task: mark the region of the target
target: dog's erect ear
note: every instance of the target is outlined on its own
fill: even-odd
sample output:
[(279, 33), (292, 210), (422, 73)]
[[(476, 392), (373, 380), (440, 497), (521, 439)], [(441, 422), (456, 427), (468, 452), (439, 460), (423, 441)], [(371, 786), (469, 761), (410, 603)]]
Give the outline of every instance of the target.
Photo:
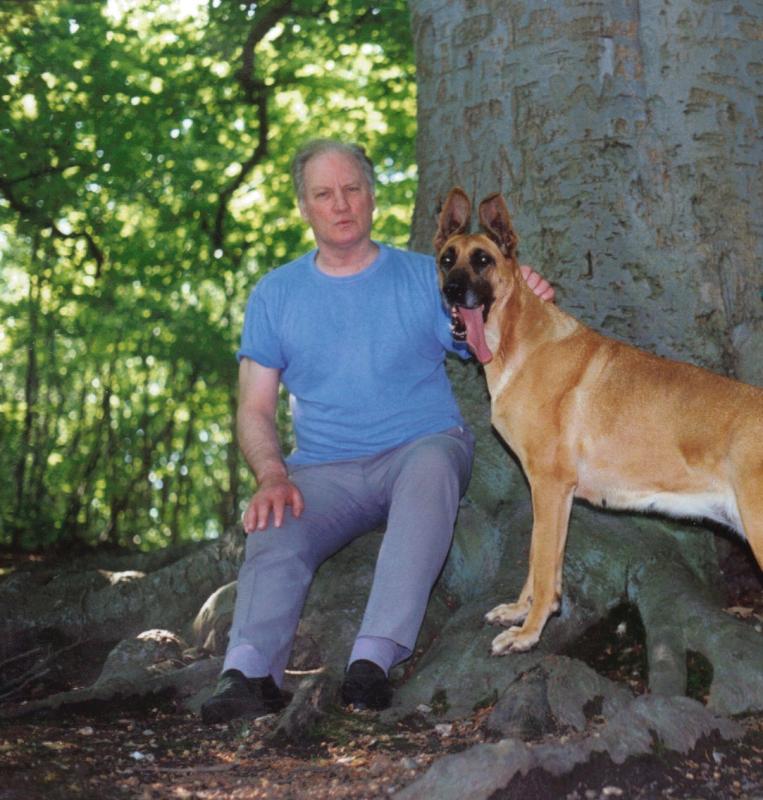
[(439, 216), (438, 228), (434, 238), (434, 251), (438, 254), (449, 237), (454, 235), (464, 233), (468, 230), (471, 217), (471, 204), (468, 196), (461, 188), (455, 187), (450, 191)]
[(499, 193), (494, 193), (485, 198), (479, 205), (479, 221), (488, 236), (497, 244), (504, 256), (508, 258), (513, 258), (516, 250), (518, 239), (513, 229), (509, 213), (503, 198)]

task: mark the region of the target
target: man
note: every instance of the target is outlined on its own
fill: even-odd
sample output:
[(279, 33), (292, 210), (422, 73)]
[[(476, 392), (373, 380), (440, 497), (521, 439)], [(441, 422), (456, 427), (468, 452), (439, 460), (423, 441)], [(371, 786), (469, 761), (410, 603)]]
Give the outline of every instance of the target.
[[(384, 246), (371, 239), (374, 198), (374, 169), (360, 147), (322, 139), (306, 146), (294, 159), (293, 176), (301, 214), (314, 233), (317, 249), (263, 277), (249, 298), (239, 354), (240, 395), (237, 421), (240, 446), (257, 479), (257, 488), (242, 518), (247, 541), (224, 668), (215, 692), (202, 708), (204, 722), (219, 722), (242, 716), (259, 716), (284, 706), (280, 687), (307, 592), (317, 566), (355, 538), (387, 523), (365, 614), (348, 663), (341, 695), (346, 704), (377, 709), (390, 705), (389, 670), (412, 653), (432, 587), (448, 553), (458, 506), (470, 476), (474, 438), (465, 426), (444, 369), (445, 350), (468, 352), (453, 342), (432, 258)], [(279, 385), (282, 381), (289, 391), (297, 449), (284, 461), (278, 443), (275, 421)], [(528, 282), (545, 298), (554, 296), (548, 283), (527, 268)]]

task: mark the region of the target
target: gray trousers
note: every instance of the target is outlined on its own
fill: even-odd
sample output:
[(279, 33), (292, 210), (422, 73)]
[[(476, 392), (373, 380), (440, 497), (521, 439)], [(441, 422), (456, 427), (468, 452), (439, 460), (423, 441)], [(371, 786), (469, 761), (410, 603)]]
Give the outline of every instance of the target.
[(291, 478), (303, 494), (306, 508), (297, 520), (287, 509), (282, 526), (248, 534), (245, 558), (239, 573), (237, 595), (224, 669), (237, 668), (252, 678), (269, 674), (281, 684), (305, 600), (315, 572), (321, 563), (357, 537), (387, 523), (358, 640), (387, 642), (397, 647), (396, 662), (412, 653), (433, 585), (443, 565), (451, 543), (458, 506), (470, 476), (474, 444), (472, 432), (456, 427), (368, 458), (292, 468)]

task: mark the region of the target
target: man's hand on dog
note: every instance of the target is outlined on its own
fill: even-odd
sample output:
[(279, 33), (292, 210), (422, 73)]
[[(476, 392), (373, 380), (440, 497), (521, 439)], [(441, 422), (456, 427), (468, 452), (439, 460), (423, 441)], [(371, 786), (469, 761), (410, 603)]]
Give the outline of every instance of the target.
[(291, 506), (291, 512), (294, 517), (299, 517), (304, 509), (304, 500), (302, 494), (295, 484), (290, 481), (287, 476), (274, 476), (261, 479), (257, 492), (253, 496), (242, 518), (244, 530), (247, 534), (264, 530), (267, 526), (272, 511), (274, 527), (280, 528), (283, 522), (286, 507)]
[(520, 271), (528, 286), (535, 294), (545, 301), (554, 301), (555, 295), (554, 287), (544, 278), (531, 267), (526, 265), (520, 265)]

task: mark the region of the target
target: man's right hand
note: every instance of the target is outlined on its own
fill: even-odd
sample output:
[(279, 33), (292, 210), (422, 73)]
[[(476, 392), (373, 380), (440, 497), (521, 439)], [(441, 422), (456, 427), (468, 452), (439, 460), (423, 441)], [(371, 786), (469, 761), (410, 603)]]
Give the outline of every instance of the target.
[(290, 506), (292, 515), (296, 518), (300, 516), (304, 508), (304, 500), (299, 488), (286, 477), (280, 476), (262, 479), (258, 489), (251, 499), (242, 519), (244, 530), (247, 534), (263, 530), (267, 527), (272, 510), (274, 527), (280, 528), (283, 521), (286, 506)]

